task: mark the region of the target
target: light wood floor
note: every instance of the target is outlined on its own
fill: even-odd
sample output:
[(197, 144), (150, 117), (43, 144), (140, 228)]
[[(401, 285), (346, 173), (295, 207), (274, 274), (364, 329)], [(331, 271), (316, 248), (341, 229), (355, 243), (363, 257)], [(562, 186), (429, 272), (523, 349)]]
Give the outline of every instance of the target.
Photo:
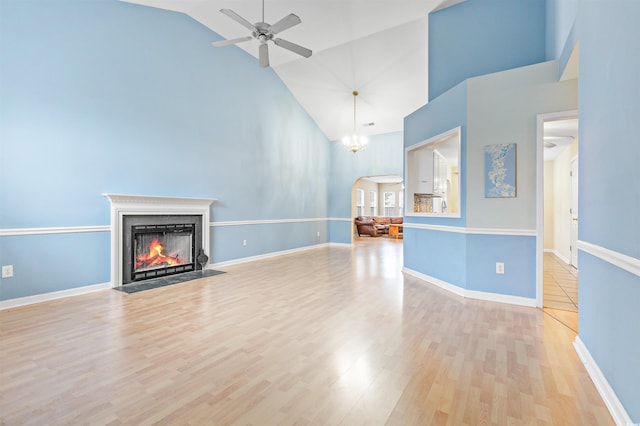
[(614, 424), (571, 344), (576, 334), (539, 309), (465, 299), (402, 274), (402, 239), (358, 239), (353, 247), (322, 248), (224, 268), (225, 274), (129, 295), (111, 290), (0, 312), (0, 423), (8, 425), (80, 424), (347, 425), (465, 425), (494, 424), (605, 425)]

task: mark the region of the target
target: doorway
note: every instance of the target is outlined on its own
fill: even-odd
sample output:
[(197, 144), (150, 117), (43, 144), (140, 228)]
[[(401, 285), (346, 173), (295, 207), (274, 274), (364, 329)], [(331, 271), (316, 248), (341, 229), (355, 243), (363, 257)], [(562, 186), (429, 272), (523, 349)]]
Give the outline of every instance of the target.
[(364, 176), (357, 179), (352, 186), (352, 218), (354, 218), (352, 237), (352, 243), (357, 239), (370, 239), (374, 240), (378, 237), (389, 237), (389, 231), (372, 232), (367, 228), (360, 233), (356, 224), (355, 218), (365, 216), (365, 217), (386, 218), (402, 218), (404, 209), (404, 188), (402, 176), (394, 175), (379, 175), (377, 176)]
[(578, 231), (578, 118), (576, 110), (565, 113), (544, 115), (539, 117), (539, 132), (538, 169), (541, 173), (541, 190), (538, 195), (538, 264), (537, 269), (538, 303), (545, 312), (559, 320), (577, 333), (578, 323), (578, 277), (576, 244)]

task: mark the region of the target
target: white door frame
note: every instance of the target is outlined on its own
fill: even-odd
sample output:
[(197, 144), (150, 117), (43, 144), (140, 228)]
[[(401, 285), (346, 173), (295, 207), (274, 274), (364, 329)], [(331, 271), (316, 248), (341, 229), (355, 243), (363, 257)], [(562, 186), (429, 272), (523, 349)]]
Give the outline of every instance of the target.
[(577, 156), (571, 159), (571, 192), (570, 233), (570, 245), (571, 249), (570, 264), (577, 269), (578, 267), (578, 251), (577, 244), (578, 240), (579, 214), (579, 201), (578, 196), (579, 174), (579, 164)]
[(544, 249), (544, 123), (547, 121), (553, 121), (565, 119), (573, 119), (578, 118), (578, 110), (569, 110), (569, 111), (541, 114), (537, 114), (536, 149), (536, 253), (536, 307), (543, 308), (543, 277), (544, 273), (543, 269)]

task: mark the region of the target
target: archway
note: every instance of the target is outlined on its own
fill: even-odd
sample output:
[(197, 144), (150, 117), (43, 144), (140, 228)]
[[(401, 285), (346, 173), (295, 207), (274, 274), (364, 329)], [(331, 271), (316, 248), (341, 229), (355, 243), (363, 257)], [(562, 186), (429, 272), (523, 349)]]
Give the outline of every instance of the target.
[(362, 176), (355, 181), (352, 187), (351, 217), (354, 218), (351, 240), (353, 244), (355, 238), (389, 237), (389, 227), (383, 229), (379, 227), (378, 231), (374, 231), (369, 227), (366, 228), (360, 227), (361, 232), (358, 232), (358, 227), (356, 224), (355, 218), (364, 216), (378, 218), (400, 218), (404, 216), (404, 188), (403, 177), (396, 175), (380, 175), (376, 176)]

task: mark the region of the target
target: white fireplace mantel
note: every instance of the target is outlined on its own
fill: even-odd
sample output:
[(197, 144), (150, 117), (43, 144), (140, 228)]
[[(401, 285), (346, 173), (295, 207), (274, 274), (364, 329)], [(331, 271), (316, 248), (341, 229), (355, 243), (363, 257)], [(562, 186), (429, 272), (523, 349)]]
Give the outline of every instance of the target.
[(109, 199), (111, 206), (111, 279), (113, 287), (121, 287), (123, 281), (122, 276), (122, 253), (123, 217), (129, 215), (202, 215), (202, 246), (207, 252), (211, 249), (209, 244), (210, 236), (209, 228), (210, 220), (210, 205), (217, 199), (209, 198), (196, 198), (115, 194), (105, 193), (104, 196)]

